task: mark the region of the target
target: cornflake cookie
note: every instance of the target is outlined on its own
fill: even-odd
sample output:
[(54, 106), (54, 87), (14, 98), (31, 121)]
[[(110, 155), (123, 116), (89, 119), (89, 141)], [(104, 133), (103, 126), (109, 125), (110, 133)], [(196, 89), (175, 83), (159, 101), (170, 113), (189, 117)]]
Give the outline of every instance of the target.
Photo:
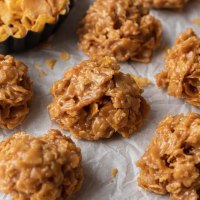
[(58, 1), (52, 0), (2, 0), (0, 2), (0, 42), (4, 41), (10, 36), (17, 38), (24, 38), (28, 31), (41, 32), (46, 24), (55, 24), (59, 15), (63, 15), (69, 11), (70, 0), (60, 0)]
[(63, 136), (58, 130), (50, 130), (46, 135), (39, 137), (33, 137), (23, 132), (19, 132), (0, 143), (0, 190), (7, 194), (11, 194), (13, 200), (63, 200), (68, 199), (76, 192), (80, 189), (83, 181), (83, 172), (81, 164), (81, 153), (79, 148), (77, 148), (70, 138)]
[(111, 56), (115, 57), (119, 61), (125, 61), (129, 60), (134, 61), (144, 62), (146, 63), (150, 61), (154, 50), (160, 46), (160, 44), (162, 29), (160, 21), (149, 15), (149, 11), (148, 8), (144, 8), (141, 3), (135, 0), (106, 0), (96, 0), (94, 4), (89, 8), (85, 17), (80, 24), (79, 30), (78, 31), (80, 39), (79, 46), (87, 55), (92, 56), (96, 55)]
[(189, 103), (195, 106), (200, 107), (200, 38), (191, 30), (193, 29), (189, 29), (184, 32), (178, 37), (174, 46), (172, 49), (168, 50), (167, 54), (165, 57), (165, 65), (163, 71), (156, 75), (156, 79), (158, 87), (163, 88), (167, 88), (169, 96), (174, 96), (178, 98), (183, 98)]
[(16, 60), (11, 56), (4, 56), (0, 54), (0, 112), (0, 126), (1, 128), (5, 128), (12, 129), (21, 124), (25, 117), (29, 112), (29, 104), (32, 98), (33, 92), (32, 94), (31, 84), (29, 78), (27, 74), (28, 73), (28, 69), (26, 65), (21, 62)]
[(176, 9), (180, 9), (184, 7), (188, 1), (189, 0), (141, 0), (144, 6), (158, 8), (163, 8)]
[(80, 64), (66, 71), (63, 78), (55, 83), (51, 89), (51, 92), (54, 98), (52, 103), (48, 107), (51, 119), (56, 121), (62, 129), (70, 131), (75, 138), (90, 140), (98, 140), (102, 138), (110, 138), (116, 131), (124, 137), (128, 137), (141, 127), (143, 120), (146, 116), (149, 110), (149, 107), (145, 100), (141, 95), (142, 91), (135, 82), (131, 75), (119, 72), (119, 66), (114, 58), (108, 57), (94, 57), (89, 60), (81, 62)]
[(162, 120), (159, 125), (151, 142), (147, 150), (142, 157), (138, 162), (137, 165), (141, 170), (140, 175), (138, 179), (139, 186), (140, 186), (149, 191), (164, 195), (165, 194), (170, 193), (170, 200), (197, 200), (199, 196), (197, 192), (200, 188), (200, 119), (200, 114), (191, 113), (185, 116), (182, 114), (174, 116), (169, 116)]

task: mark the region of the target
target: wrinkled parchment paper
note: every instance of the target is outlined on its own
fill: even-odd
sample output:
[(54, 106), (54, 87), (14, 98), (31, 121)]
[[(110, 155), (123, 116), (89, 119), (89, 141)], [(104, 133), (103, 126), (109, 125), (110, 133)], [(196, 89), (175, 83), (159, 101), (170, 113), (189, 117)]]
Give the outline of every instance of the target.
[[(142, 76), (148, 77), (152, 83), (149, 87), (145, 88), (144, 96), (151, 106), (151, 111), (147, 119), (145, 120), (143, 128), (129, 139), (124, 139), (119, 136), (114, 137), (110, 139), (97, 142), (79, 141), (73, 138), (75, 142), (82, 150), (85, 180), (82, 188), (74, 198), (76, 200), (161, 200), (170, 198), (147, 192), (137, 186), (137, 178), (139, 171), (134, 164), (144, 152), (151, 138), (158, 122), (164, 117), (169, 114), (175, 114), (192, 112), (196, 112), (200, 113), (200, 110), (180, 100), (173, 97), (169, 97), (165, 91), (157, 89), (155, 82), (154, 75), (162, 69), (163, 63), (163, 49), (167, 47), (171, 47), (177, 35), (188, 27), (192, 27), (200, 37), (200, 26), (192, 24), (192, 20), (196, 18), (200, 18), (200, 0), (192, 0), (183, 11), (153, 10), (152, 14), (161, 20), (164, 30), (162, 46), (155, 54), (150, 64), (132, 63), (121, 64), (121, 71), (128, 73), (133, 73)], [(2, 130), (0, 137), (1, 140), (15, 132), (23, 130), (35, 136), (46, 133), (49, 128), (58, 128), (58, 126), (50, 121), (47, 109), (47, 105), (51, 102), (51, 96), (49, 90), (55, 80), (60, 79), (67, 68), (75, 65), (87, 58), (77, 47), (77, 40), (76, 30), (80, 20), (93, 0), (78, 0), (75, 8), (71, 11), (70, 15), (60, 29), (54, 36), (52, 42), (54, 48), (36, 48), (22, 54), (14, 55), (29, 66), (29, 73), (33, 82), (34, 96), (31, 107), (30, 113), (22, 125), (13, 131)], [(70, 61), (61, 61), (59, 57), (61, 51), (66, 51), (70, 53), (71, 57)], [(50, 58), (56, 59), (57, 62), (53, 70), (49, 69), (44, 62)], [(40, 77), (39, 71), (33, 66), (38, 63), (48, 76)], [(119, 172), (114, 179), (111, 174), (112, 168), (117, 168)], [(0, 200), (7, 200), (11, 198), (2, 194)], [(66, 135), (70, 135), (68, 132), (62, 131)]]

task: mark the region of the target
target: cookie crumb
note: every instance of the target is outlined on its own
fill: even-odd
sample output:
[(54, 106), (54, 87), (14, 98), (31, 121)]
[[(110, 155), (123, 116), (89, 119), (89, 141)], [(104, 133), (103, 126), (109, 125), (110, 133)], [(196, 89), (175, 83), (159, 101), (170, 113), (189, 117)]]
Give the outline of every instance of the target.
[(40, 69), (40, 65), (36, 63), (35, 65), (34, 63), (34, 67), (37, 69)]
[(192, 23), (196, 25), (200, 26), (200, 18), (197, 18), (193, 20)]
[(47, 76), (46, 72), (43, 70), (42, 70), (40, 65), (36, 63), (35, 65), (34, 63), (34, 67), (39, 71), (39, 75), (40, 77), (44, 77)]
[(46, 62), (47, 67), (52, 70), (53, 70), (55, 65), (57, 61), (54, 59), (47, 59)]
[(116, 177), (118, 173), (118, 169), (117, 168), (113, 168), (112, 171), (112, 177)]
[(68, 52), (64, 51), (60, 53), (60, 59), (63, 61), (68, 61), (70, 58), (70, 54)]
[(40, 69), (39, 71), (39, 75), (40, 77), (44, 77), (47, 76), (46, 72), (45, 71)]
[(151, 81), (145, 77), (141, 77), (134, 74), (131, 74), (131, 75), (134, 79), (139, 87), (141, 88), (148, 87), (146, 86), (150, 85)]

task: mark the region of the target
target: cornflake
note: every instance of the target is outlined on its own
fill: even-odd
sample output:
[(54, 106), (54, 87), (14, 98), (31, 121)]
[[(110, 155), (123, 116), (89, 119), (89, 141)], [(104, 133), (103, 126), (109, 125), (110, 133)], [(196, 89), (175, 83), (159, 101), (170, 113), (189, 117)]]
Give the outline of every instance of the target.
[(112, 171), (112, 177), (116, 177), (118, 173), (118, 169), (117, 168), (113, 168)]
[(151, 82), (148, 78), (135, 75), (136, 74), (131, 74), (131, 75), (134, 79), (139, 87), (142, 88), (149, 86), (151, 83)]
[(49, 69), (53, 70), (56, 63), (57, 62), (56, 59), (53, 59), (51, 58), (46, 60), (46, 64)]
[(60, 53), (60, 59), (63, 61), (68, 61), (70, 58), (70, 54), (68, 52), (64, 51)]

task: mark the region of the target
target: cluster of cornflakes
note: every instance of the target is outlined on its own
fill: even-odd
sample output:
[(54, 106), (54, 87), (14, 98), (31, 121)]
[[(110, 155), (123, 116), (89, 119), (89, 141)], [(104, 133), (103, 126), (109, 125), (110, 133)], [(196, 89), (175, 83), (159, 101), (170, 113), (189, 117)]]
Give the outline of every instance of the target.
[(7, 194), (11, 194), (13, 200), (16, 199), (25, 200), (54, 200), (69, 199), (74, 193), (80, 189), (83, 181), (83, 174), (81, 153), (79, 147), (78, 149), (71, 139), (64, 136), (57, 130), (50, 130), (48, 133), (40, 137), (33, 137), (23, 132), (17, 133), (0, 143), (0, 190)]
[(162, 29), (160, 21), (155, 18), (149, 14), (148, 8), (144, 8), (142, 4), (137, 1), (129, 0), (123, 1), (125, 0), (96, 0), (92, 6), (88, 10), (86, 15), (82, 21), (79, 28), (79, 34), (80, 38), (79, 47), (90, 56), (99, 55), (107, 56), (111, 56), (115, 57), (119, 61), (127, 61), (127, 60), (143, 62), (150, 62), (154, 50), (159, 47), (161, 38)]
[(26, 65), (25, 65), (21, 62), (16, 60), (11, 56), (6, 56), (0, 55), (0, 128), (5, 128), (12, 129), (21, 124), (25, 117), (29, 112), (29, 104), (32, 98), (33, 92), (32, 94), (31, 84), (29, 78), (27, 74), (28, 73), (28, 69)]
[(137, 164), (141, 171), (138, 180), (139, 185), (145, 189), (159, 194), (165, 194), (170, 193), (170, 200), (195, 200), (199, 199), (198, 192), (200, 188), (200, 144), (199, 140), (200, 136), (200, 114), (191, 113), (185, 116), (183, 114), (172, 116), (168, 116), (160, 122), (154, 137), (151, 141), (147, 150)]
[(167, 88), (169, 95), (185, 99), (189, 103), (198, 107), (200, 107), (200, 38), (194, 33), (192, 29), (189, 29), (184, 32), (178, 37), (174, 46), (172, 49), (169, 49), (165, 57), (165, 64), (164, 68), (156, 77), (157, 85), (161, 88)]
[(65, 14), (68, 10), (69, 4), (69, 0), (61, 0), (57, 1), (51, 0), (46, 1), (44, 0), (16, 0), (18, 1), (12, 0), (5, 0), (0, 2), (0, 42), (3, 41), (10, 36), (14, 36), (16, 38), (22, 38), (26, 35), (28, 31), (39, 32), (43, 30), (45, 24), (52, 24), (56, 22), (58, 15)]
[(54, 98), (52, 103), (48, 106), (51, 118), (51, 119), (56, 121), (62, 129), (70, 131), (75, 137), (90, 140), (97, 140), (103, 138), (110, 138), (115, 132), (120, 134), (124, 137), (128, 137), (140, 128), (145, 117), (149, 111), (149, 107), (145, 100), (141, 95), (142, 91), (138, 86), (132, 76), (128, 74), (124, 74), (119, 71), (119, 66), (114, 58), (108, 57), (95, 57), (83, 62), (78, 65), (66, 71), (63, 78), (54, 83), (51, 92)]

